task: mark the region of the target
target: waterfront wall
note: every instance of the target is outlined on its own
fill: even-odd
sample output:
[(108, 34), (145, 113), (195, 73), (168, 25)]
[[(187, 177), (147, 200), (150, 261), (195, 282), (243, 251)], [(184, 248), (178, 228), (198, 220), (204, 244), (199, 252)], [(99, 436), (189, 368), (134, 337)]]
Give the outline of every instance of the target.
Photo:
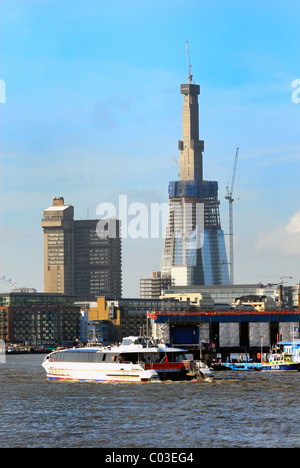
[(179, 313), (181, 314), (172, 313), (168, 314), (163, 312), (157, 313), (157, 318), (152, 326), (154, 336), (170, 344), (180, 346), (180, 345), (195, 348), (201, 343), (206, 343), (215, 347), (218, 351), (229, 350), (233, 352), (241, 352), (246, 350), (255, 352), (262, 347), (267, 350), (280, 339), (288, 341), (298, 337), (298, 333), (294, 331), (299, 328), (300, 312), (291, 310), (281, 311), (275, 311), (246, 313), (237, 311), (231, 312), (227, 312)]

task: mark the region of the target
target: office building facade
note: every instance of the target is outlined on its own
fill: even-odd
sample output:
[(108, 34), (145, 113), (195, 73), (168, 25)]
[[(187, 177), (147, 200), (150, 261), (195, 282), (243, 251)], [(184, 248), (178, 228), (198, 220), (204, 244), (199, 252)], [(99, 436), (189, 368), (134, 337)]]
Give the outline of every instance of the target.
[(111, 238), (97, 231), (99, 220), (74, 220), (74, 207), (70, 205), (65, 205), (63, 197), (53, 199), (53, 205), (44, 211), (44, 217), (41, 222), (44, 233), (44, 291), (51, 293), (61, 293), (73, 295), (76, 301), (93, 301), (98, 296), (108, 295), (120, 297), (122, 292), (121, 251), (120, 222), (115, 219), (106, 220), (107, 231), (116, 233)]
[(80, 308), (74, 304), (74, 297), (61, 294), (29, 293), (22, 293), (12, 292), (0, 294), (0, 338), (7, 342), (20, 343), (34, 345), (61, 343), (75, 344), (80, 336)]
[(168, 289), (172, 284), (170, 276), (165, 276), (167, 277), (162, 276), (160, 271), (153, 271), (151, 277), (147, 278), (140, 278), (139, 286), (140, 290), (140, 299), (158, 299), (162, 295), (163, 291)]

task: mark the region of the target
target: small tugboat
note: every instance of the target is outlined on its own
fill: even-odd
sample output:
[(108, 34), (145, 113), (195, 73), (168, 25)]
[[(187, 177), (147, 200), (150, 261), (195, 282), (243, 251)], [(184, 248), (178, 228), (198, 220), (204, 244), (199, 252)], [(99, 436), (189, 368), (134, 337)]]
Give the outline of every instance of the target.
[(272, 353), (270, 356), (269, 361), (261, 364), (261, 371), (300, 371), (300, 340), (295, 340), (293, 341), (282, 341), (277, 343), (273, 349)]
[(201, 377), (205, 378), (214, 377), (206, 365), (197, 361), (187, 360), (184, 349), (177, 348), (155, 343), (149, 338), (131, 336), (123, 339), (122, 343), (117, 346), (88, 346), (84, 348), (75, 348), (63, 350), (58, 350), (46, 356), (42, 365), (46, 371), (48, 380), (70, 380), (103, 381), (151, 382), (161, 380), (190, 380)]
[[(226, 362), (219, 363), (214, 366), (214, 370), (225, 370), (258, 371), (300, 371), (300, 339), (290, 341), (282, 341), (277, 343), (273, 348), (267, 361), (255, 362)], [(259, 352), (258, 357), (261, 357)]]

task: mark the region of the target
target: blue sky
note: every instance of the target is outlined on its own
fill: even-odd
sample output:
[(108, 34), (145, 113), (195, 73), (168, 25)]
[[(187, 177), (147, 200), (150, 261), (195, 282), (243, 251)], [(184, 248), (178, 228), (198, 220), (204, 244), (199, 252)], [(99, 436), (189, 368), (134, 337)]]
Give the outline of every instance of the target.
[[(66, 202), (74, 205), (76, 219), (95, 218), (97, 205), (103, 202), (117, 203), (119, 194), (127, 194), (130, 201), (147, 203), (168, 201), (168, 182), (177, 178), (177, 168), (172, 157), (179, 158), (177, 142), (181, 137), (182, 98), (179, 85), (187, 81), (187, 63), (185, 42), (189, 41), (191, 66), (195, 82), (200, 84), (200, 138), (205, 140), (204, 178), (218, 181), (222, 227), (228, 233), (228, 206), (225, 197), (227, 184), (231, 176), (236, 146), (240, 147), (234, 194), (235, 282), (279, 281), (281, 276), (293, 276), (292, 284), (299, 282), (300, 238), (300, 105), (292, 101), (292, 81), (300, 78), (299, 2), (272, 0), (192, 0), (188, 2), (181, 0), (114, 0), (107, 2), (100, 0), (0, 0), (0, 78), (6, 82), (6, 104), (0, 104), (0, 274), (20, 285), (43, 290), (43, 236), (40, 224), (43, 210), (51, 205), (53, 196), (64, 196)], [(123, 239), (123, 296), (137, 296), (139, 278), (160, 267), (162, 239)], [(2, 290), (8, 289), (5, 284), (0, 284)]]

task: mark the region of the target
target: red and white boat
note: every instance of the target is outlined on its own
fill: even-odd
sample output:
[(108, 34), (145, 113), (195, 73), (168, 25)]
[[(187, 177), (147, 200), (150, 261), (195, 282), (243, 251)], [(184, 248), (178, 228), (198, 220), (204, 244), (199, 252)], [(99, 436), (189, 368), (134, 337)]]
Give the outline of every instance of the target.
[(68, 380), (101, 381), (151, 382), (162, 380), (189, 380), (200, 374), (204, 378), (213, 376), (206, 365), (187, 359), (186, 350), (153, 343), (151, 339), (140, 337), (131, 336), (123, 339), (122, 343), (117, 346), (101, 346), (69, 349), (56, 351), (46, 356), (42, 365), (46, 371), (48, 380)]

